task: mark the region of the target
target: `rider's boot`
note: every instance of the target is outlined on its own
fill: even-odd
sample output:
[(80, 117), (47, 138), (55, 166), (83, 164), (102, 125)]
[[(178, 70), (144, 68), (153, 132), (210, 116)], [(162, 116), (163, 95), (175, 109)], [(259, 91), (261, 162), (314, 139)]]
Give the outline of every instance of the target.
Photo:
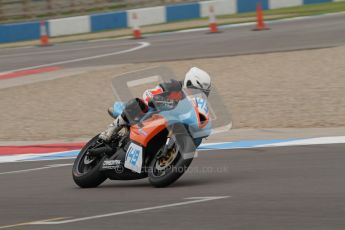
[(128, 123), (123, 119), (124, 118), (120, 115), (108, 126), (106, 130), (102, 132), (99, 136), (99, 138), (106, 142), (110, 141), (112, 136), (117, 132), (124, 126)]

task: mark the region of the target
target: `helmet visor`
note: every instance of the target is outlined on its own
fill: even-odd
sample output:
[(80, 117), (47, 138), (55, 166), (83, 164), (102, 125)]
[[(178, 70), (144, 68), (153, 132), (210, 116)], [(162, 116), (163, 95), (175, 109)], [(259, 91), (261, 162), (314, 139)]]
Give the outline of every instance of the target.
[(187, 88), (192, 89), (198, 90), (202, 92), (207, 96), (209, 96), (211, 90), (211, 86), (207, 89), (203, 89), (199, 87), (197, 87), (193, 85), (189, 85), (188, 87), (187, 85)]

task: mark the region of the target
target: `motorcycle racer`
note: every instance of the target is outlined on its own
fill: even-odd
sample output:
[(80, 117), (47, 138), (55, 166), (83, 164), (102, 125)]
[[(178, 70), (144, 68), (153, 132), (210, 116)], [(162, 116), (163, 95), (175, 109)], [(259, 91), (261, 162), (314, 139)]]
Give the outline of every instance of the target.
[[(178, 101), (183, 99), (182, 88), (187, 88), (198, 89), (205, 93), (208, 97), (210, 91), (211, 85), (211, 79), (209, 74), (203, 70), (197, 67), (193, 67), (186, 73), (184, 81), (171, 80), (162, 83), (152, 89), (147, 89), (143, 94), (143, 99), (139, 98), (135, 98), (127, 102), (124, 109), (123, 113), (115, 118), (115, 120), (108, 126), (106, 130), (102, 132), (99, 136), (100, 139), (107, 142), (111, 139), (112, 135), (118, 131), (124, 126), (137, 121), (148, 111), (150, 107), (154, 107), (157, 100), (165, 100), (163, 99)], [(160, 97), (163, 93), (165, 94), (164, 98)], [(108, 111), (112, 114), (112, 110)]]

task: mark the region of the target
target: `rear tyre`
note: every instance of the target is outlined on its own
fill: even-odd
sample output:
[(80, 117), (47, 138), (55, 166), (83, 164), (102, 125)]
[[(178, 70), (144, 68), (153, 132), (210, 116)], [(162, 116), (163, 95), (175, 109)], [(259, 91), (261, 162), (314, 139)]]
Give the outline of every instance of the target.
[(95, 147), (95, 146), (100, 147), (101, 144), (97, 142), (98, 140), (98, 134), (88, 142), (82, 149), (74, 162), (72, 173), (74, 182), (81, 188), (93, 188), (98, 186), (102, 183), (107, 179), (103, 173), (99, 171), (100, 166), (102, 162), (102, 157), (96, 157), (92, 158), (87, 156), (87, 152), (91, 149)]

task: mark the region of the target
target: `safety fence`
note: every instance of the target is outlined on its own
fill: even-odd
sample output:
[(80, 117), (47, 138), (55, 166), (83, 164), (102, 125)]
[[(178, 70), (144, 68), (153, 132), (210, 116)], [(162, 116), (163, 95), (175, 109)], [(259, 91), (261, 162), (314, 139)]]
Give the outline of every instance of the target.
[[(123, 28), (132, 27), (139, 22), (140, 26), (164, 23), (197, 18), (207, 17), (209, 13), (209, 8), (212, 4), (216, 15), (223, 15), (255, 11), (257, 3), (260, 2), (263, 9), (271, 9), (317, 3), (337, 1), (343, 0), (213, 0), (211, 1), (206, 1), (150, 7), (143, 8), (86, 15), (55, 19), (50, 19), (45, 21), (49, 37), (53, 37), (94, 32)], [(0, 24), (0, 43), (21, 41), (39, 39), (40, 35), (40, 21), (34, 21), (30, 22), (5, 24)]]

